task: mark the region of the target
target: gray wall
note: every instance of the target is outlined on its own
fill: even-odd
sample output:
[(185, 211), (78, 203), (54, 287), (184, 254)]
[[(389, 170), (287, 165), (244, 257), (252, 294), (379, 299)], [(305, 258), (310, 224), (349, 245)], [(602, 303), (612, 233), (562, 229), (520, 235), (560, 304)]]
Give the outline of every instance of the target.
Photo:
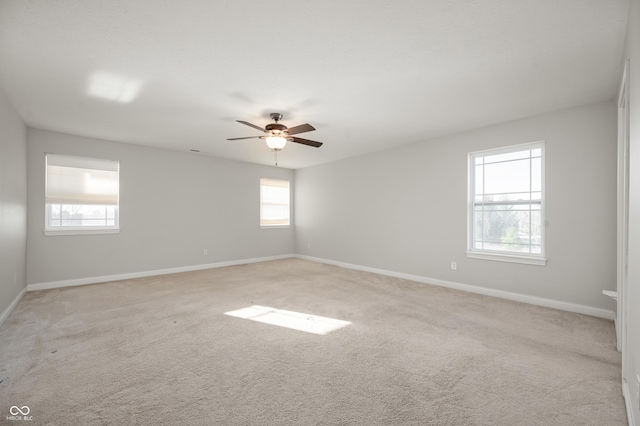
[(628, 271), (628, 293), (625, 297), (627, 309), (627, 345), (623, 345), (625, 366), (626, 373), (624, 378), (628, 384), (630, 392), (630, 399), (629, 404), (632, 408), (635, 424), (640, 424), (640, 410), (638, 406), (640, 385), (640, 379), (635, 378), (640, 374), (640, 1), (633, 0), (631, 4), (624, 60), (630, 59), (630, 164), (629, 225), (628, 240), (629, 248)]
[(7, 309), (26, 286), (25, 270), (26, 258), (27, 211), (27, 150), (26, 127), (4, 94), (0, 91), (0, 318)]
[[(296, 171), (296, 252), (303, 255), (407, 274), (540, 297), (609, 310), (614, 310), (614, 302), (602, 295), (602, 289), (615, 290), (616, 186), (616, 111), (614, 103), (608, 102), (543, 115), (432, 140), (366, 156), (329, 163)], [(465, 258), (467, 225), (467, 152), (541, 140), (546, 140), (546, 251), (548, 262), (544, 267)], [(451, 261), (457, 261), (457, 271), (450, 270)]]
[[(28, 218), (27, 283), (33, 284), (158, 270), (221, 262), (291, 254), (294, 250), (294, 229), (260, 230), (259, 225), (259, 180), (262, 176), (293, 180), (292, 170), (229, 161), (187, 152), (183, 153), (39, 130), (28, 129)], [(120, 160), (120, 233), (107, 235), (44, 236), (44, 152)], [(208, 256), (203, 255), (203, 249), (208, 249)]]

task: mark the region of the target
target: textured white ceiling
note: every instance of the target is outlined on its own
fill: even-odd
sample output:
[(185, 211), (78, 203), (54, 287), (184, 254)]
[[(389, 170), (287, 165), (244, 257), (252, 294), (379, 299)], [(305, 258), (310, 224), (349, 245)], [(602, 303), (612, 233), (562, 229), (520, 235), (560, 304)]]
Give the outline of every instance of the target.
[(183, 151), (195, 149), (220, 157), (263, 164), (273, 164), (273, 155), (259, 139), (229, 142), (226, 138), (259, 135), (258, 131), (233, 121), (239, 118), (262, 126), (269, 122), (269, 112), (282, 112), (286, 126), (310, 123), (318, 130), (298, 136), (325, 143), (320, 149), (290, 143), (279, 155), (280, 167), (299, 168), (576, 105), (612, 99), (617, 91), (629, 0), (324, 0), (233, 1), (191, 0), (0, 0), (0, 86), (30, 127)]

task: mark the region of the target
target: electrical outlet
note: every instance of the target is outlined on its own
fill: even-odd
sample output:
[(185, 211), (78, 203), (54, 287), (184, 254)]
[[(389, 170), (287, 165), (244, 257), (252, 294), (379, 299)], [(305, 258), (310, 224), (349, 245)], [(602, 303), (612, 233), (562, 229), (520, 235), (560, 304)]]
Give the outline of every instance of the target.
[(14, 272), (14, 284), (18, 283), (17, 282), (17, 272)]
[(203, 250), (203, 255), (208, 255), (208, 250), (206, 249)]
[(452, 261), (451, 264), (451, 268), (452, 270), (456, 270), (457, 268), (457, 263), (454, 261)]
[(311, 249), (311, 245), (309, 242), (307, 245), (308, 250), (309, 249)]

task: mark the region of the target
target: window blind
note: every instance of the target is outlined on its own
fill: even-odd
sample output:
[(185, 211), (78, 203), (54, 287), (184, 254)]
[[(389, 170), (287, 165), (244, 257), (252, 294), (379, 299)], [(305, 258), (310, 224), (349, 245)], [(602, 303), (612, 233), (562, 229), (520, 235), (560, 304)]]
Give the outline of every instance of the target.
[(46, 158), (46, 183), (45, 198), (47, 204), (82, 205), (118, 205), (119, 183), (119, 162), (115, 161), (47, 153)]
[(289, 203), (289, 181), (264, 178), (260, 178), (260, 200), (261, 204), (260, 221), (260, 226), (286, 226), (290, 224)]

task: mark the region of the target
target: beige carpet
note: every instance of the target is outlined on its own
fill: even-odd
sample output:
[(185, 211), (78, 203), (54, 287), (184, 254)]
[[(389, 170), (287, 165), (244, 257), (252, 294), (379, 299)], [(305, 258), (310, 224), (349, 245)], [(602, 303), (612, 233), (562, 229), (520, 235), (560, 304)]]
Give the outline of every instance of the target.
[[(438, 425), (627, 425), (621, 389), (621, 357), (615, 349), (615, 333), (611, 321), (431, 286), (393, 278), (294, 259), (93, 285), (28, 293), (0, 329), (0, 424), (100, 425)], [(353, 324), (322, 336), (228, 316), (223, 313), (253, 305), (260, 305), (349, 321)], [(27, 423), (8, 419), (11, 406), (28, 407), (33, 420)]]

